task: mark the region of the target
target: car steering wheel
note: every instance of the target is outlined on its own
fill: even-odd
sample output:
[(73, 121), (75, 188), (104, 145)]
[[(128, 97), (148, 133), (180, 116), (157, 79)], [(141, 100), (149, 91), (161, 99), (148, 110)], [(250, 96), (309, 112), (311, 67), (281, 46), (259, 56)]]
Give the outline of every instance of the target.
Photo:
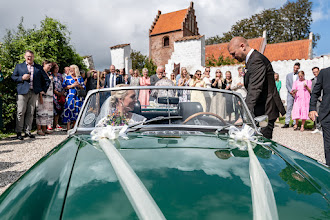
[(196, 113), (188, 117), (182, 124), (185, 124), (192, 119), (200, 115), (211, 115), (217, 118), (223, 122), (225, 125), (226, 123), (222, 117), (214, 113), (208, 112), (199, 112), (197, 113)]

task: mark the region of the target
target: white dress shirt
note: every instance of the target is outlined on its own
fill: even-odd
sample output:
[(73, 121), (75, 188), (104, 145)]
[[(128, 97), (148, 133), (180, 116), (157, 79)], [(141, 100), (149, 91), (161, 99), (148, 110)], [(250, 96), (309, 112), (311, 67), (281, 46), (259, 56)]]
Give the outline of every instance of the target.
[[(116, 74), (114, 73), (110, 73), (109, 82), (109, 88), (112, 88), (116, 86)], [(113, 81), (113, 85), (112, 83)]]
[(242, 87), (238, 87), (237, 85), (238, 83), (242, 83), (244, 85), (244, 77), (240, 75), (238, 77), (234, 77), (232, 81), (231, 88), (231, 90), (237, 92), (241, 94), (244, 99), (246, 98), (247, 92), (246, 88), (243, 85)]
[(255, 49), (251, 49), (248, 54), (247, 54), (245, 63), (247, 63), (249, 59), (249, 58), (254, 50)]

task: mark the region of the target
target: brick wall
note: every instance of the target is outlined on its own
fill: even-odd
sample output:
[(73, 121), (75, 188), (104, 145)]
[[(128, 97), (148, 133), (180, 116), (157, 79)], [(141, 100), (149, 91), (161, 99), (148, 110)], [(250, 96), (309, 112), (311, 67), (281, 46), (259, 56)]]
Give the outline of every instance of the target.
[[(149, 55), (155, 63), (158, 66), (167, 64), (168, 60), (169, 60), (174, 49), (174, 44), (175, 40), (176, 40), (183, 37), (183, 31), (177, 31), (175, 32), (167, 33), (149, 37)], [(169, 38), (169, 46), (164, 48), (163, 43), (163, 38), (165, 37), (168, 36)]]

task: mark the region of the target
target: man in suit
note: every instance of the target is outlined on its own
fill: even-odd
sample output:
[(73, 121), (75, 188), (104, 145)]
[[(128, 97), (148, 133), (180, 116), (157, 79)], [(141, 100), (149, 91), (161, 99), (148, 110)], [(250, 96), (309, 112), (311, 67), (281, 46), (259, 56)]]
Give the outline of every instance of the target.
[(245, 61), (247, 70), (244, 76), (244, 86), (247, 90), (246, 103), (253, 117), (260, 116), (266, 114), (269, 120), (267, 127), (261, 129), (261, 133), (267, 138), (271, 140), (274, 127), (275, 121), (279, 116), (279, 111), (282, 115), (285, 114), (285, 110), (275, 85), (274, 72), (270, 61), (263, 55), (250, 47), (246, 39), (242, 37), (234, 37), (230, 42), (228, 46), (228, 50), (232, 57), (241, 62)]
[(16, 127), (17, 137), (19, 140), (23, 140), (22, 132), (25, 128), (25, 135), (31, 138), (35, 138), (31, 133), (34, 112), (37, 99), (40, 92), (46, 93), (51, 82), (49, 78), (40, 65), (34, 63), (34, 54), (31, 50), (27, 50), (24, 56), (25, 62), (17, 64), (12, 75), (12, 79), (17, 83), (17, 94), (18, 92), (17, 101), (17, 106)]
[(151, 86), (155, 86), (155, 85), (158, 81), (162, 79), (164, 72), (165, 74), (165, 70), (164, 66), (158, 66), (156, 72), (156, 74), (152, 75), (150, 78), (150, 82)]
[[(313, 66), (312, 71), (315, 77), (312, 80), (311, 78), (312, 84), (311, 90), (313, 91), (314, 88), (320, 71), (318, 67), (314, 67)], [(318, 117), (317, 116), (315, 123), (314, 121), (314, 126), (315, 130), (311, 132), (313, 133), (313, 134), (321, 132), (322, 134), (321, 129), (321, 124)], [(318, 98), (316, 108), (317, 106), (317, 112), (319, 112), (320, 107), (322, 100), (322, 93), (321, 96)]]
[(105, 86), (103, 87), (108, 88), (112, 88), (119, 84), (122, 84), (123, 83), (123, 79), (121, 75), (117, 75), (116, 72), (115, 66), (113, 65), (111, 65), (110, 68), (110, 73), (106, 75), (105, 80)]
[[(291, 113), (293, 108), (294, 100), (294, 99), (292, 91), (293, 82), (297, 80), (298, 78), (298, 72), (300, 68), (300, 63), (298, 62), (294, 64), (293, 71), (292, 73), (287, 74), (286, 79), (287, 98), (287, 109), (286, 113), (285, 124), (281, 127), (284, 128), (289, 128), (289, 124), (291, 119)], [(293, 124), (295, 124), (295, 120), (294, 119)]]
[[(317, 116), (321, 123), (323, 132), (324, 146), (325, 157), (327, 166), (330, 166), (330, 67), (327, 68), (321, 70), (317, 78), (317, 80), (312, 92), (311, 97), (309, 111), (310, 109), (309, 116), (314, 122), (316, 119)], [(319, 113), (317, 111), (317, 102), (322, 93), (323, 90), (322, 102), (320, 106)]]

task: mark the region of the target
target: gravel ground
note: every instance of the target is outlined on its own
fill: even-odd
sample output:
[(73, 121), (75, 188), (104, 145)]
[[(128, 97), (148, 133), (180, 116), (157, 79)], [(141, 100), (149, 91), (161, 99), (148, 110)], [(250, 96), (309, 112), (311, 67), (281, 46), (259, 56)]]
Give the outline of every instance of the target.
[[(36, 136), (36, 139), (30, 139), (28, 138), (23, 141), (16, 140), (13, 138), (8, 138), (4, 140), (0, 140), (0, 194), (1, 194), (27, 170), (54, 147), (66, 138), (67, 136), (66, 132), (54, 132), (53, 134), (45, 136)], [(325, 163), (323, 144), (323, 139), (321, 134), (311, 134), (311, 131), (306, 130), (305, 132), (295, 131), (291, 128), (281, 129), (279, 124), (276, 124), (274, 131), (273, 140), (285, 146), (289, 147), (306, 155), (322, 162)]]

